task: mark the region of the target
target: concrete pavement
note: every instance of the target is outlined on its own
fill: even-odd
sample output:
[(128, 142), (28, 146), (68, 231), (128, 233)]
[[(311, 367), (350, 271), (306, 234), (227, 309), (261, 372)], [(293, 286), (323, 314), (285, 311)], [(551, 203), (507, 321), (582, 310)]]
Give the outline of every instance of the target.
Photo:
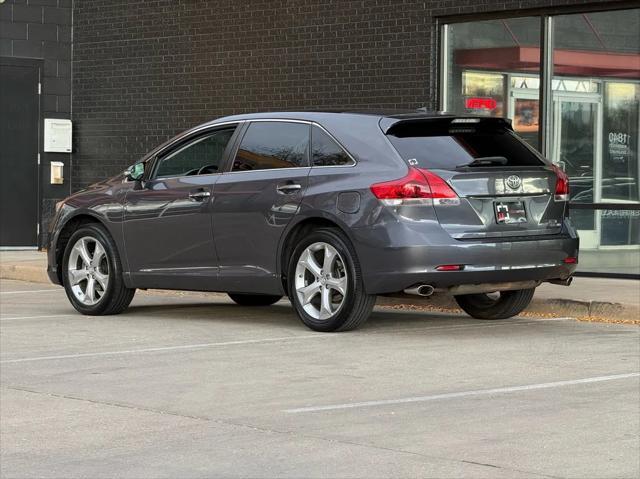
[(82, 317), (70, 307), (62, 290), (51, 285), (4, 280), (0, 282), (0, 476), (4, 478), (41, 477), (440, 477), (506, 478), (575, 477), (635, 478), (639, 476), (640, 329), (636, 326), (582, 322), (529, 316), (506, 321), (477, 321), (461, 315), (376, 308), (371, 320), (359, 331), (341, 334), (312, 333), (299, 323), (286, 300), (267, 308), (243, 308), (218, 295), (195, 294), (169, 295), (139, 292), (127, 313), (109, 317)]

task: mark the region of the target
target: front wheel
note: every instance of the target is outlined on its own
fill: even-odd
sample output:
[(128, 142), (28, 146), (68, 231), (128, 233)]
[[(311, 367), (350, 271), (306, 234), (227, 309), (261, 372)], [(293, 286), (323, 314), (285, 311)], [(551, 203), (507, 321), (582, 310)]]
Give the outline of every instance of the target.
[(288, 279), (289, 296), (296, 312), (304, 324), (313, 330), (322, 332), (345, 331), (355, 329), (366, 321), (375, 305), (376, 297), (365, 292), (360, 266), (354, 249), (347, 237), (339, 230), (332, 228), (323, 228), (311, 232), (297, 245), (290, 259)]
[(506, 319), (515, 316), (524, 310), (528, 306), (532, 299), (536, 288), (507, 291), (485, 294), (479, 294), (459, 295), (454, 297), (458, 304), (466, 313), (475, 318), (487, 320)]
[(131, 302), (135, 293), (135, 289), (127, 288), (124, 283), (121, 263), (116, 245), (110, 235), (102, 226), (91, 224), (79, 228), (70, 238), (65, 249), (63, 260), (63, 284), (68, 298), (75, 309), (84, 315), (104, 315), (117, 314), (125, 310)]

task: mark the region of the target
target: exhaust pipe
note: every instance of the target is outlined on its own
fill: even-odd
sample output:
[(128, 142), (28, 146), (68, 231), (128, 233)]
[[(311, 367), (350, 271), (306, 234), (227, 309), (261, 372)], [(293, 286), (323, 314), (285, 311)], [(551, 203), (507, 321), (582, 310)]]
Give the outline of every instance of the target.
[(434, 293), (434, 287), (430, 285), (424, 284), (420, 284), (404, 290), (404, 294), (413, 295), (425, 297), (430, 296)]
[(564, 279), (556, 279), (548, 280), (549, 283), (554, 284), (566, 286), (570, 286), (573, 280), (572, 276), (569, 277)]

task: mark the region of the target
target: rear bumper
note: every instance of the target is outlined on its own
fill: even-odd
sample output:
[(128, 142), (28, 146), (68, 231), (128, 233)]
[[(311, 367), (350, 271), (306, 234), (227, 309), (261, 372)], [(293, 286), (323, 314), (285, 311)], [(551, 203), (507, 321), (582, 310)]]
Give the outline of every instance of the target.
[[(412, 226), (398, 222), (391, 228), (403, 230), (388, 232), (389, 224), (377, 234), (356, 231), (356, 243), (367, 292), (371, 294), (383, 294), (396, 293), (419, 283), (429, 284), (440, 291), (457, 285), (530, 281), (543, 281), (569, 278), (576, 269), (576, 264), (564, 264), (565, 257), (578, 257), (579, 239), (569, 224), (558, 236), (514, 241), (476, 242), (455, 240), (436, 225), (428, 235), (423, 231), (415, 231)], [(436, 271), (437, 266), (450, 264), (463, 265), (464, 269), (460, 271)]]
[[(417, 284), (427, 284), (432, 286), (438, 291), (446, 291), (454, 287), (462, 285), (470, 285), (497, 284), (527, 282), (532, 281), (542, 282), (557, 279), (565, 279), (571, 276), (575, 270), (575, 265), (557, 265), (550, 267), (536, 267), (513, 270), (502, 270), (478, 272), (465, 270), (457, 272), (413, 273), (386, 276), (383, 280), (374, 282), (370, 287), (372, 293), (381, 294), (399, 292), (408, 287)], [(405, 284), (404, 288), (398, 289), (400, 284)]]

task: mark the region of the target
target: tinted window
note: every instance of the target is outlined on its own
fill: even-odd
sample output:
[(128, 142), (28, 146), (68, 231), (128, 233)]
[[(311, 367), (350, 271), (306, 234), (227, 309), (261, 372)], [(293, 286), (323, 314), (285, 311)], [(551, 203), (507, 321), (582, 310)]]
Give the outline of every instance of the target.
[(221, 165), (225, 149), (235, 129), (225, 129), (200, 138), (161, 159), (156, 173), (156, 177), (167, 177), (217, 173)]
[(255, 122), (250, 124), (247, 131), (242, 140), (233, 164), (233, 171), (243, 171), (308, 166), (309, 125), (300, 123), (276, 122)]
[(312, 130), (312, 166), (325, 166), (348, 165), (354, 162), (343, 149), (326, 133), (320, 127), (314, 126)]
[(495, 162), (495, 166), (540, 166), (544, 164), (540, 158), (512, 132), (503, 128), (466, 128), (452, 129), (430, 128), (424, 125), (414, 125), (395, 132), (388, 137), (397, 150), (404, 159), (419, 167), (439, 169), (451, 169), (469, 164), (478, 158), (497, 157), (503, 157), (507, 159), (504, 165)]

